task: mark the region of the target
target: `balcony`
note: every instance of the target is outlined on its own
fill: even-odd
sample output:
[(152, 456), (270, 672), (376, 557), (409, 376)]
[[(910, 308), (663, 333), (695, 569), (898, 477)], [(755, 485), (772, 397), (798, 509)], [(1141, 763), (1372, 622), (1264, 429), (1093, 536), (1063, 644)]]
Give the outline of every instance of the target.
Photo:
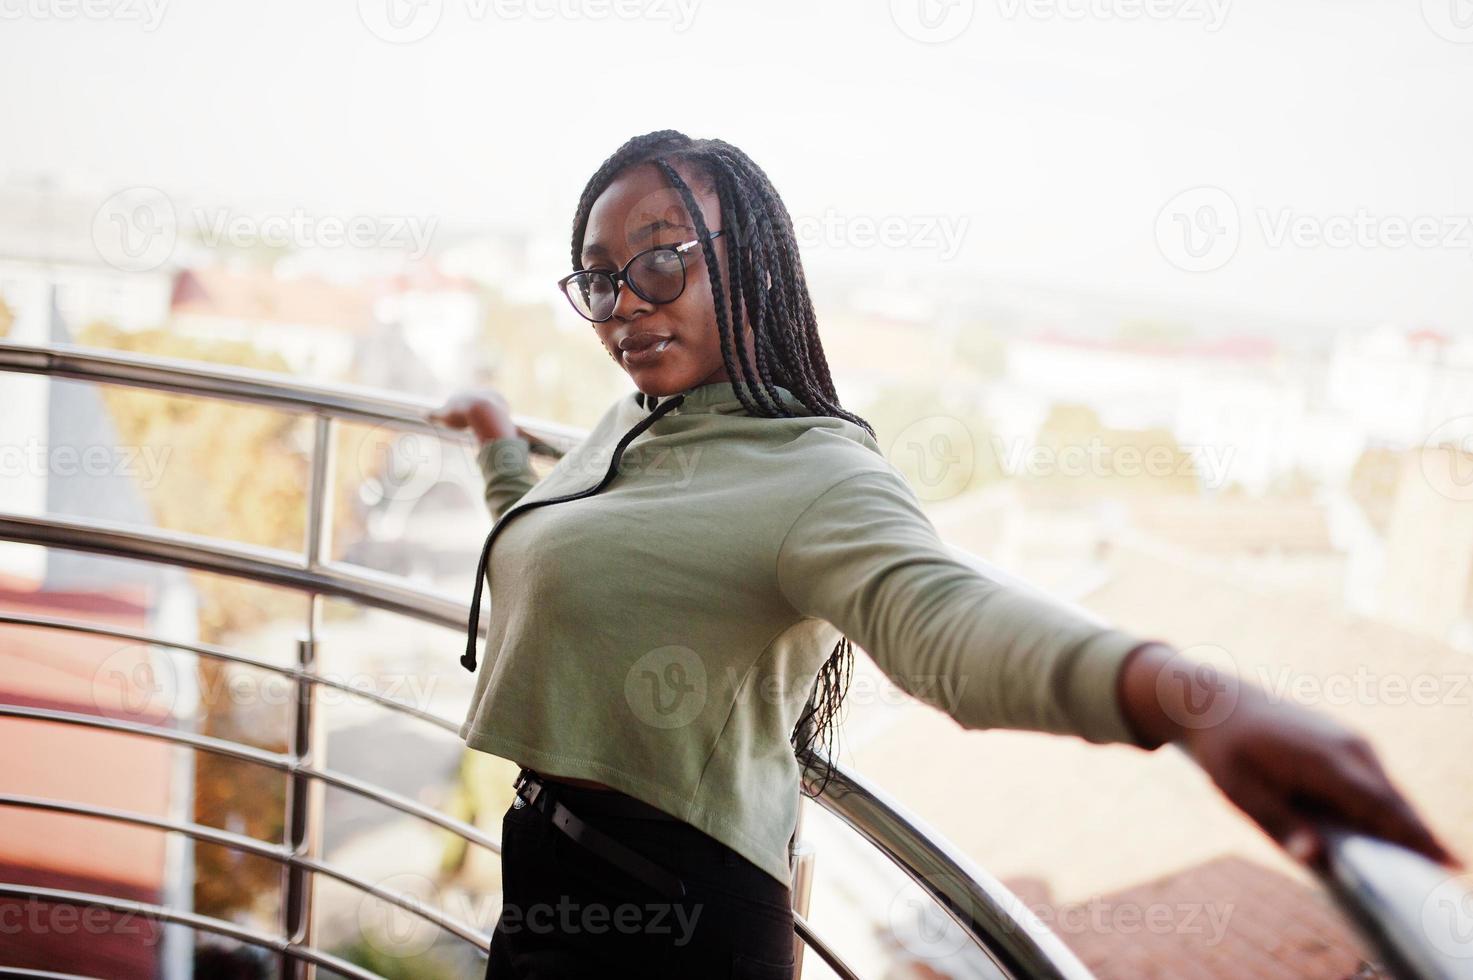
[[(301, 545), (295, 550), (258, 538), (234, 541), (161, 525), (127, 495), (128, 473), (100, 473), (105, 500), (35, 499), (0, 513), (0, 632), (4, 677), (0, 719), (9, 745), (0, 788), (0, 975), (36, 977), (344, 976), (480, 976), (495, 917), (498, 841), (485, 825), (509, 804), (511, 768), (456, 744), (468, 688), (456, 656), (469, 611), (461, 596), (423, 584), (443, 557), (425, 553), (404, 569), (363, 542), (351, 547), (334, 535), (346, 445), (431, 452), (441, 461), (437, 482), (476, 497), (475, 475), (460, 468), (471, 444), (422, 423), (426, 405), (370, 390), (310, 386), (264, 372), (89, 350), (0, 343), (4, 381), (31, 374), (71, 392), (134, 391), (168, 405), (191, 402), (279, 417), (284, 440), (301, 448)], [(930, 938), (927, 968), (946, 976), (1084, 978), (1091, 972), (1021, 899), (878, 785), (843, 769), (817, 800), (804, 800), (793, 854), (794, 937), (802, 976), (889, 976), (843, 926), (855, 912), (831, 893), (825, 862), (861, 862), (890, 887), (891, 929)], [(1331, 832), (1332, 855), (1321, 884), (1392, 975), (1407, 978), (1473, 977), (1464, 925), (1473, 898), (1428, 861), (1383, 841)], [(207, 582), (251, 641), (244, 647), (204, 639), (188, 569)], [(369, 462), (373, 519), (398, 526), (432, 518), (394, 506), (413, 495), (378, 468)], [(517, 419), (544, 463), (576, 444), (581, 433), (536, 419)], [(6, 397), (13, 425), (24, 418), (24, 396)], [(394, 651), (416, 647), (437, 651), (430, 664)], [(967, 556), (986, 575), (1007, 574)]]

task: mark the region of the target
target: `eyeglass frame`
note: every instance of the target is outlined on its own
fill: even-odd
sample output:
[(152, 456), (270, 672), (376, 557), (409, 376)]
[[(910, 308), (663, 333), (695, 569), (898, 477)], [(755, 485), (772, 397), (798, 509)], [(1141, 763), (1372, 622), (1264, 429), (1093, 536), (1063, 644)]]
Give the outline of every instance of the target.
[[(583, 313), (566, 289), (566, 284), (581, 275), (597, 274), (609, 277), (612, 281), (615, 295), (614, 306), (616, 311), (620, 298), (621, 283), (626, 283), (633, 292), (646, 302), (660, 304), (673, 302), (682, 296), (687, 283), (686, 274), (685, 253), (703, 241), (700, 237), (681, 243), (652, 246), (637, 253), (617, 272), (583, 269), (577, 270), (557, 281), (558, 288), (581, 317), (591, 323), (603, 323), (613, 318), (614, 312), (601, 319), (595, 320)], [(662, 250), (675, 251), (681, 262), (682, 274), (682, 284), (679, 292), (669, 300), (657, 301), (645, 295), (628, 277), (628, 271), (635, 262), (649, 253)], [(709, 233), (707, 240), (712, 240), (726, 232), (724, 228)]]

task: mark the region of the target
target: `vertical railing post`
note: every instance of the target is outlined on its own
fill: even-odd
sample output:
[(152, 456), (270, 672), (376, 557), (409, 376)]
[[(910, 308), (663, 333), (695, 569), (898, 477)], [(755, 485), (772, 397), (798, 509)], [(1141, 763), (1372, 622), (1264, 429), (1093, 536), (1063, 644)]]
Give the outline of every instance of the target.
[(313, 448), (307, 504), (308, 508), (304, 544), (305, 564), (308, 569), (316, 569), (326, 556), (330, 556), (333, 503), (331, 482), (334, 457), (334, 421), (331, 416), (319, 414), (314, 416)]
[[(319, 857), (321, 848), (321, 821), (324, 788), (321, 783), (299, 772), (302, 765), (320, 765), (322, 733), (316, 722), (316, 687), (304, 678), (298, 680), (294, 710), (290, 771), (287, 776), (285, 843), (294, 857)], [(313, 896), (313, 879), (310, 872), (294, 863), (284, 866), (283, 931), (289, 943), (316, 946), (316, 921), (312, 914)], [(316, 670), (316, 640), (308, 635), (297, 641), (297, 665), (304, 675)], [(311, 980), (315, 977), (315, 966), (300, 960), (290, 959), (283, 962), (283, 977)], [(321, 600), (314, 595), (310, 601), (315, 612)]]
[[(802, 837), (805, 797), (801, 791), (802, 779), (802, 761), (800, 758), (800, 788), (795, 825), (789, 845), (789, 855), (791, 886), (791, 900), (794, 911), (805, 918), (808, 916), (815, 855), (815, 848)], [(795, 980), (801, 980), (806, 945), (795, 929), (794, 942)], [(805, 740), (811, 730), (811, 720), (804, 725), (802, 735)]]
[[(324, 792), (323, 784), (299, 772), (302, 765), (325, 766), (325, 737), (317, 719), (316, 686), (309, 679), (317, 670), (318, 627), (322, 608), (322, 597), (314, 593), (309, 598), (306, 635), (297, 640), (297, 678), (293, 718), (291, 765), (286, 787), (285, 842), (294, 857), (320, 857)], [(314, 416), (314, 439), (308, 495), (303, 561), (308, 569), (316, 569), (331, 546), (331, 472), (333, 461), (333, 419), (325, 415)], [(289, 943), (315, 947), (317, 926), (313, 911), (313, 875), (296, 864), (285, 866), (282, 903), (283, 931)], [(315, 980), (315, 965), (284, 956), (281, 976), (304, 980)]]

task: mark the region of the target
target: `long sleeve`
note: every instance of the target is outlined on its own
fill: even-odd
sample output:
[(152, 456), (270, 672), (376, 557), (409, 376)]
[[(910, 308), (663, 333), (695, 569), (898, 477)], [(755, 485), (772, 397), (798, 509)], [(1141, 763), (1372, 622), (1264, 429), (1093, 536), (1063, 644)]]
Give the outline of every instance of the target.
[(482, 445), (476, 455), (476, 460), (485, 480), (485, 501), (493, 519), (497, 519), (537, 483), (537, 478), (530, 464), (530, 444), (526, 439), (519, 437), (503, 437), (489, 440)]
[(794, 521), (777, 553), (777, 578), (780, 589), (798, 613), (826, 620), (868, 653), (898, 687), (951, 716), (967, 729), (1009, 728), (1077, 735), (1089, 741), (1137, 743), (1116, 700), (1116, 678), (1123, 659), (1142, 641), (1123, 632), (1099, 626), (1045, 598), (992, 581), (951, 555), (905, 480), (893, 472), (867, 471), (840, 480), (815, 499)]

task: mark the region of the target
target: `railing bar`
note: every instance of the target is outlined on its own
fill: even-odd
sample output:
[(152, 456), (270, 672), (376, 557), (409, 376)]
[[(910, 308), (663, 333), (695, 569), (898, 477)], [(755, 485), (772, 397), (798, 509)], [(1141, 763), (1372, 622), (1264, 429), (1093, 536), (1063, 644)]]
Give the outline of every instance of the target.
[(0, 806), (10, 806), (27, 809), (38, 809), (149, 827), (157, 830), (182, 833), (193, 838), (280, 862), (287, 862), (291, 856), (286, 848), (250, 837), (199, 824), (178, 822), (142, 813), (101, 806), (12, 794), (0, 794)]
[(829, 945), (819, 938), (805, 918), (795, 911), (794, 915), (796, 932), (805, 944), (822, 958), (828, 966), (844, 980), (860, 980), (859, 975), (853, 971)]
[(489, 936), (441, 913), (427, 909), (415, 898), (402, 896), (370, 883), (349, 872), (315, 859), (296, 857), (287, 848), (200, 824), (175, 822), (145, 814), (71, 802), (0, 793), (0, 805), (43, 810), (149, 827), (156, 830), (180, 833), (195, 839), (241, 851), (285, 865), (299, 866), (313, 872), (326, 875), (420, 916), (463, 939), (485, 949), (489, 947)]
[(96, 715), (88, 715), (52, 709), (6, 704), (0, 704), (0, 717), (8, 716), (64, 724), (73, 724), (178, 743), (215, 754), (255, 763), (285, 772), (290, 769), (290, 761), (285, 755), (212, 737)]
[(317, 873), (325, 874), (422, 917), (464, 941), (477, 945), (483, 952), (489, 949), (490, 935), (466, 925), (444, 914), (424, 907), (415, 897), (404, 897), (350, 875), (313, 859), (303, 858), (293, 858), (292, 863)]
[(359, 980), (382, 980), (379, 976), (328, 953), (290, 943), (281, 938), (230, 922), (179, 910), (168, 909), (155, 904), (77, 891), (0, 883), (0, 894), (66, 904), (98, 906), (121, 912), (131, 912), (187, 926), (194, 929), (228, 937), (252, 945), (267, 948), (297, 960), (303, 960)]
[(303, 766), (300, 771), (323, 782), (374, 800), (419, 817), (453, 832), (464, 839), (481, 845), (500, 855), (501, 844), (470, 825), (439, 813), (413, 801), (344, 774)]
[(14, 967), (0, 966), (0, 978), (45, 978), (45, 980), (106, 980), (106, 978), (96, 978), (79, 974), (65, 973), (44, 970)]
[[(938, 903), (1002, 969), (1014, 976), (1060, 980), (1093, 980), (1093, 975), (1062, 940), (1041, 923), (1015, 894), (948, 845), (941, 844), (910, 815), (864, 779), (835, 765), (827, 788), (816, 800), (880, 851)], [(805, 766), (805, 779), (816, 775), (811, 754), (799, 763)]]
[[(0, 625), (15, 625), (87, 633), (188, 652), (195, 655), (227, 661), (277, 674), (294, 680), (299, 679), (300, 672), (295, 666), (276, 664), (250, 656), (207, 645), (168, 640), (133, 631), (75, 620), (0, 612)], [(330, 687), (345, 693), (370, 700), (385, 708), (413, 716), (452, 733), (458, 733), (459, 726), (453, 721), (382, 695), (354, 687), (346, 682), (308, 673), (304, 678), (314, 684)]]
[[(148, 388), (174, 393), (244, 402), (293, 413), (327, 413), (337, 417), (374, 424), (393, 423), (430, 432), (447, 440), (469, 443), (475, 439), (470, 433), (432, 425), (423, 416), (437, 404), (428, 399), (386, 397), (376, 390), (346, 385), (305, 384), (287, 375), (211, 363), (77, 347), (31, 345), (0, 341), (0, 371), (35, 374), (88, 382)], [(576, 428), (514, 414), (513, 422), (538, 454), (555, 457), (577, 445), (586, 435)]]
[(316, 592), (344, 598), (459, 631), (465, 629), (466, 604), (448, 596), (392, 582), (387, 576), (372, 574), (370, 570), (347, 571), (347, 567), (335, 562), (322, 562), (317, 569), (306, 569), (298, 556), (282, 551), (178, 532), (158, 530), (145, 531), (116, 522), (97, 520), (83, 521), (60, 517), (40, 518), (11, 513), (0, 513), (0, 539), (181, 566), (304, 592)]
[(97, 716), (47, 709), (0, 704), (0, 717), (13, 717), (98, 728), (148, 738), (185, 744), (201, 750), (256, 763), (285, 773), (298, 772), (370, 799), (441, 827), (468, 841), (486, 847), (499, 855), (501, 849), (499, 843), (473, 827), (401, 795), (340, 773), (294, 764), (287, 756), (204, 736)]

